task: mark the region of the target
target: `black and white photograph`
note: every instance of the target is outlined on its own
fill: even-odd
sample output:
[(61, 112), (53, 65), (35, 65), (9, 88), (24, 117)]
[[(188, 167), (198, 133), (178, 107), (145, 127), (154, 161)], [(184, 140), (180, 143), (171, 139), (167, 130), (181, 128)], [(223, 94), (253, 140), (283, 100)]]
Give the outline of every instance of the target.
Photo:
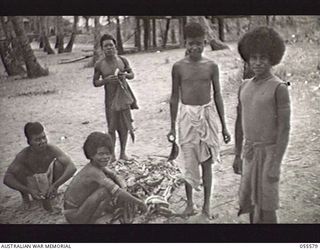
[(0, 224), (189, 224), (319, 224), (320, 217), (320, 15), (260, 15), (172, 16), (71, 16), (26, 15), (22, 16), (0, 16), (0, 198)]

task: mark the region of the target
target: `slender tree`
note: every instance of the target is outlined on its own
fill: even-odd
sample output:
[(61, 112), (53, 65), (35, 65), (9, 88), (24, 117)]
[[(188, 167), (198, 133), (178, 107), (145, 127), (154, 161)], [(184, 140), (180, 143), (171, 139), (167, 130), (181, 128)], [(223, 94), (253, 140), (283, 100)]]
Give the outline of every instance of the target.
[(40, 16), (40, 18), (41, 38), (42, 38), (44, 51), (48, 53), (49, 54), (55, 54), (54, 50), (51, 47), (48, 37), (47, 21), (47, 17), (45, 16)]
[(86, 66), (87, 67), (93, 67), (98, 60), (99, 60), (100, 54), (100, 45), (101, 31), (101, 27), (99, 19), (100, 19), (100, 16), (94, 16), (94, 49), (92, 61), (91, 59)]
[(13, 25), (13, 28), (15, 32), (17, 39), (18, 42), (21, 48), (22, 55), (26, 65), (28, 77), (32, 78), (37, 77), (48, 75), (49, 73), (48, 69), (44, 69), (38, 62), (37, 59), (34, 54), (27, 37), (23, 27), (22, 17), (20, 16), (11, 16), (10, 19)]
[(122, 43), (121, 27), (119, 16), (116, 16), (116, 34), (117, 44), (117, 48), (118, 52), (120, 55), (124, 53), (123, 42)]
[(74, 16), (73, 28), (71, 36), (69, 41), (64, 51), (65, 52), (71, 52), (72, 50), (75, 39), (77, 32), (77, 26), (79, 18), (78, 16)]
[(138, 51), (141, 51), (141, 34), (140, 21), (140, 17), (136, 17), (135, 20), (136, 18), (136, 24), (135, 39), (135, 47), (137, 47)]
[(166, 26), (163, 39), (162, 42), (162, 47), (165, 48), (167, 43), (169, 30), (170, 26), (170, 22), (171, 20), (172, 19), (168, 18), (166, 20)]
[(83, 16), (83, 17), (85, 20), (85, 26), (88, 33), (89, 31), (89, 19), (92, 17), (90, 16)]
[(57, 48), (59, 54), (64, 52), (64, 33), (63, 22), (63, 18), (62, 16), (58, 16), (56, 17), (57, 33), (57, 37), (56, 44), (55, 48)]

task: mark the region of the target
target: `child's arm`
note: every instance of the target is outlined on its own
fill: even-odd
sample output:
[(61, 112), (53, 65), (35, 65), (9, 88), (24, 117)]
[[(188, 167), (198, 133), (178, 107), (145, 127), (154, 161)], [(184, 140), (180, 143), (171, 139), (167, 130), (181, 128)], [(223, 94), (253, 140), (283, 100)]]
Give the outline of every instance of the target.
[(127, 79), (132, 80), (134, 77), (134, 73), (132, 69), (129, 64), (128, 60), (126, 58), (122, 57), (121, 58), (125, 66), (124, 71), (119, 73), (119, 76), (122, 76), (126, 78)]
[(221, 94), (219, 78), (219, 70), (217, 65), (215, 64), (213, 64), (212, 72), (212, 76), (213, 94), (214, 99), (217, 110), (221, 123), (222, 127), (222, 131), (225, 143), (228, 143), (230, 140), (230, 135), (227, 129), (225, 121), (224, 108), (223, 99)]
[(123, 180), (119, 177), (112, 171), (110, 169), (104, 168), (103, 167), (103, 172), (109, 177), (118, 185), (122, 188), (126, 188), (126, 185)]
[[(242, 114), (241, 113), (241, 108), (240, 103), (239, 101), (237, 108), (237, 114), (235, 126), (235, 157), (233, 165), (234, 172), (237, 174), (241, 174), (242, 172), (242, 163), (241, 156), (243, 140), (243, 133), (241, 119)], [(240, 90), (239, 93), (238, 95), (240, 95)]]
[(96, 87), (98, 87), (102, 86), (106, 84), (106, 80), (105, 79), (99, 80), (101, 75), (100, 69), (99, 68), (99, 64), (97, 63), (94, 67), (93, 85)]
[(274, 158), (272, 171), (269, 172), (269, 177), (275, 181), (279, 181), (280, 168), (281, 162), (288, 144), (289, 139), (290, 123), (290, 115), (291, 111), (289, 94), (287, 86), (284, 84), (280, 84), (276, 91), (277, 115), (277, 124), (278, 122), (277, 131), (277, 138)]
[(174, 64), (172, 70), (172, 88), (170, 102), (170, 109), (171, 125), (171, 129), (168, 135), (167, 136), (169, 141), (171, 141), (170, 138), (172, 134), (176, 139), (176, 134), (175, 127), (177, 114), (178, 108), (178, 104), (180, 96), (179, 88), (180, 84), (180, 79), (178, 69), (178, 65), (176, 64)]

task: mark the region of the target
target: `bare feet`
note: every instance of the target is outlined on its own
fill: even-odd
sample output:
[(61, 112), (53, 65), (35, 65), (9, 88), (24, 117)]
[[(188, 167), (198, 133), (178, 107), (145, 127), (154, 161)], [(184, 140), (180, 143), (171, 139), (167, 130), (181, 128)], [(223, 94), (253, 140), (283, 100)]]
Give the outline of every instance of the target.
[(132, 159), (133, 158), (129, 158), (125, 153), (121, 154), (120, 153), (120, 158), (119, 159), (126, 161), (131, 161)]
[(187, 206), (182, 214), (185, 216), (190, 216), (196, 214), (196, 210), (194, 204), (187, 204)]
[(210, 209), (209, 208), (205, 208), (205, 206), (202, 210), (202, 215), (203, 215), (208, 219), (210, 220), (215, 219), (215, 216), (210, 213)]

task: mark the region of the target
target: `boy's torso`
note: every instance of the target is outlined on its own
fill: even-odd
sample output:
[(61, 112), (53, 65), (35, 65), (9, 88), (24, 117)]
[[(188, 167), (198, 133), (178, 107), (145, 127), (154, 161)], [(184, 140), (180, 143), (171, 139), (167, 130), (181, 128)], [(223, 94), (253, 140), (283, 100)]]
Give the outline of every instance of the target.
[(203, 105), (209, 103), (211, 99), (211, 86), (213, 71), (213, 62), (205, 58), (204, 58), (199, 62), (191, 62), (188, 60), (184, 59), (178, 62), (178, 70), (180, 82), (181, 95), (181, 99), (182, 103), (189, 105)]
[(240, 99), (242, 111), (242, 122), (244, 134), (244, 138), (254, 141), (275, 142), (277, 134), (277, 118), (276, 95), (276, 89), (281, 82), (280, 80), (273, 76), (263, 82), (257, 83), (251, 79), (245, 82), (241, 90), (240, 95)]
[(70, 200), (76, 204), (82, 204), (83, 201), (87, 199), (90, 195), (100, 187), (100, 185), (97, 180), (105, 178), (106, 176), (102, 170), (94, 167), (89, 163), (82, 169), (81, 169), (79, 173), (75, 176), (67, 189), (65, 193), (65, 198), (66, 200)]
[(98, 63), (98, 66), (103, 78), (108, 77), (106, 76), (112, 75), (114, 74), (116, 69), (119, 68), (120, 71), (123, 71), (125, 67), (124, 63), (123, 62), (120, 57), (117, 56), (115, 61), (113, 62), (114, 61), (107, 62), (105, 58), (101, 59)]
[(19, 159), (18, 161), (23, 167), (24, 168), (19, 170), (24, 172), (26, 176), (30, 176), (34, 174), (47, 172), (49, 166), (52, 161), (58, 156), (53, 149), (51, 145), (47, 145), (46, 149), (42, 152), (36, 152), (32, 151), (30, 147), (25, 148), (24, 150), (19, 153)]

